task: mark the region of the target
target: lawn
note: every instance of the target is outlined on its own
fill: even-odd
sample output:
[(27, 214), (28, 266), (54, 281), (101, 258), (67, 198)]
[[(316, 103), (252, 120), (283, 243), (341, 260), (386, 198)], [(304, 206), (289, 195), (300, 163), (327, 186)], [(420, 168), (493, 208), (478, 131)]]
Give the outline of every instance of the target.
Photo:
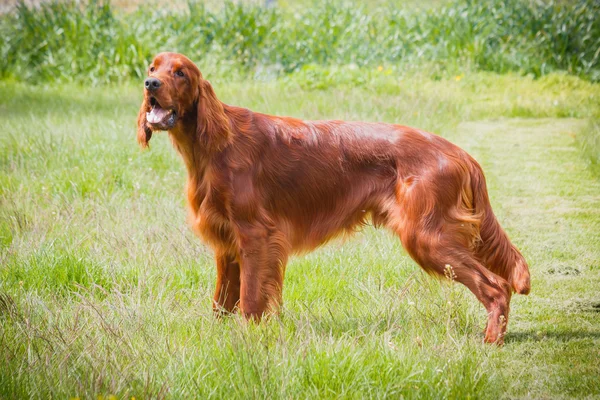
[(248, 324), (237, 316), (215, 321), (210, 307), (215, 275), (211, 252), (187, 229), (184, 193), (185, 169), (164, 133), (154, 137), (149, 151), (139, 151), (135, 139), (135, 122), (141, 96), (141, 83), (97, 87), (0, 83), (0, 398), (229, 398), (600, 398), (600, 181), (581, 151), (580, 138), (590, 134), (588, 119), (598, 114), (600, 86), (565, 74), (551, 74), (535, 80), (526, 76), (468, 72), (431, 80), (425, 73), (390, 70), (341, 68), (307, 76), (305, 71), (266, 81), (214, 78), (213, 85), (221, 100), (263, 112), (314, 119), (339, 119), (398, 122), (439, 133), (469, 151), (484, 167), (495, 213), (531, 265), (532, 291), (528, 297), (514, 295), (506, 344), (502, 348), (482, 344), (486, 312), (464, 287), (427, 277), (406, 254), (395, 236), (369, 227), (345, 242), (334, 242), (306, 256), (293, 258), (287, 268), (282, 316), (258, 325)]

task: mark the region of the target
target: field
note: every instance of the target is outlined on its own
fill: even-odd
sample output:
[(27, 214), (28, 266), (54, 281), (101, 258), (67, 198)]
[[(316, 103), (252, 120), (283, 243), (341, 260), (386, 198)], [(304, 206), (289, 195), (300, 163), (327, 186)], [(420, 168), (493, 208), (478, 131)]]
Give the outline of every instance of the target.
[(432, 81), (423, 76), (375, 78), (364, 87), (333, 85), (326, 90), (304, 89), (292, 81), (213, 83), (224, 101), (272, 113), (304, 117), (399, 121), (438, 132), (465, 148), (481, 162), (487, 174), (493, 204), (500, 219), (531, 264), (534, 288), (530, 297), (514, 296), (506, 346), (500, 349), (481, 344), (486, 312), (462, 286), (439, 282), (426, 276), (404, 253), (397, 239), (383, 231), (367, 230), (344, 243), (333, 243), (307, 256), (294, 258), (288, 267), (284, 291), (285, 307), (282, 318), (255, 327), (235, 318), (213, 321), (210, 302), (214, 273), (210, 252), (191, 234), (185, 223), (184, 169), (164, 134), (154, 138), (151, 151), (141, 152), (135, 142), (135, 119), (140, 93), (139, 87), (35, 87), (12, 83), (3, 83), (1, 154), (2, 243), (1, 292), (0, 391), (2, 398), (53, 397), (135, 396), (271, 398), (324, 397), (569, 397), (599, 396), (600, 301), (597, 290), (600, 280), (600, 185), (578, 150), (577, 136), (588, 127), (584, 118), (595, 107), (600, 88), (577, 78), (555, 74), (539, 80), (479, 73), (447, 80)]
[[(462, 285), (430, 278), (407, 256), (397, 238), (382, 230), (368, 228), (343, 242), (333, 242), (308, 255), (293, 257), (286, 271), (283, 315), (258, 325), (247, 323), (237, 316), (214, 320), (211, 305), (215, 273), (211, 251), (194, 236), (186, 224), (185, 169), (165, 133), (153, 137), (150, 151), (141, 151), (135, 141), (135, 122), (142, 94), (142, 81), (124, 65), (117, 65), (106, 83), (82, 61), (80, 74), (70, 79), (61, 60), (23, 75), (25, 66), (52, 60), (30, 52), (27, 59), (0, 62), (0, 243), (0, 399), (35, 398), (424, 398), (600, 398), (600, 124), (600, 84), (595, 83), (596, 63), (588, 68), (537, 73), (522, 69), (494, 71), (452, 58), (440, 69), (433, 59), (411, 67), (390, 61), (355, 63), (311, 61), (298, 68), (266, 74), (260, 66), (232, 66), (223, 73), (221, 61), (195, 59), (222, 101), (263, 112), (309, 119), (335, 119), (396, 122), (438, 133), (467, 150), (483, 165), (495, 214), (531, 265), (532, 289), (530, 296), (514, 296), (505, 347), (482, 344), (486, 311)], [(0, 43), (4, 56), (12, 52), (10, 40)]]

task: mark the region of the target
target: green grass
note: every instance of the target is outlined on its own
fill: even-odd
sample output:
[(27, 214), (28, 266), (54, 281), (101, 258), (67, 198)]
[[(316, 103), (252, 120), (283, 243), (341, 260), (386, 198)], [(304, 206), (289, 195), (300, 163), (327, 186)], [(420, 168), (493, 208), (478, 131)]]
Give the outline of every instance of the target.
[(265, 112), (302, 117), (398, 122), (438, 132), (472, 153), (485, 168), (493, 206), (500, 220), (531, 264), (533, 289), (530, 297), (514, 296), (506, 344), (503, 349), (481, 344), (486, 312), (465, 288), (429, 278), (405, 253), (395, 236), (369, 228), (344, 243), (334, 243), (306, 256), (292, 258), (286, 273), (283, 316), (254, 327), (235, 317), (215, 322), (210, 305), (215, 273), (211, 253), (190, 231), (185, 223), (184, 168), (165, 134), (154, 137), (150, 151), (140, 152), (135, 142), (135, 121), (141, 97), (140, 85), (105, 86), (98, 88), (75, 86), (34, 86), (0, 81), (0, 277), (0, 398), (68, 398), (72, 397), (267, 398), (600, 398), (600, 296), (600, 182), (581, 154), (577, 142), (589, 133), (589, 118), (598, 115), (600, 86), (569, 75), (555, 73), (536, 80), (526, 76), (466, 72), (431, 79), (423, 72), (400, 72), (385, 65), (383, 70), (338, 67), (303, 70), (269, 82), (211, 80), (221, 100)]
[(600, 117), (596, 117), (591, 119), (587, 127), (578, 138), (578, 142), (581, 150), (587, 160), (590, 167), (595, 173), (596, 175), (600, 176)]
[(87, 2), (65, 1), (45, 3), (39, 7), (29, 7), (22, 3), (14, 12), (0, 15), (0, 78), (31, 82), (57, 82), (73, 81), (96, 84), (125, 81), (143, 76), (153, 55), (164, 50), (181, 52), (226, 76), (242, 73), (262, 77), (279, 76), (314, 66), (354, 65), (375, 67), (382, 64), (391, 64), (402, 70), (427, 62), (436, 65), (439, 70), (453, 72), (460, 67), (501, 73), (512, 72), (542, 76), (554, 71), (565, 71), (593, 81), (600, 81), (600, 3), (595, 0), (551, 1), (508, 0), (455, 0), (450, 2), (430, 0), (421, 3), (425, 8), (415, 8), (415, 2), (372, 1), (360, 4), (335, 0), (294, 7), (284, 5), (267, 9), (247, 2), (228, 2), (222, 7), (213, 8), (192, 0), (184, 10), (157, 5), (142, 6), (134, 12), (125, 13), (102, 0), (91, 0)]

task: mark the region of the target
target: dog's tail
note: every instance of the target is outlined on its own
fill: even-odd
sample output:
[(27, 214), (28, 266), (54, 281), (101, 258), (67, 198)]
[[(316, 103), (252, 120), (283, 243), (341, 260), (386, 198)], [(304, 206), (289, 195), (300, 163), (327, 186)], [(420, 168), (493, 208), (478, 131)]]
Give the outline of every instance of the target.
[(528, 265), (521, 253), (510, 241), (507, 235), (498, 222), (493, 212), (488, 195), (484, 175), (480, 166), (475, 160), (471, 158), (471, 188), (473, 196), (473, 205), (475, 213), (481, 216), (480, 233), (480, 240), (475, 247), (476, 255), (488, 269), (507, 280), (515, 292), (527, 295), (530, 291), (530, 277)]

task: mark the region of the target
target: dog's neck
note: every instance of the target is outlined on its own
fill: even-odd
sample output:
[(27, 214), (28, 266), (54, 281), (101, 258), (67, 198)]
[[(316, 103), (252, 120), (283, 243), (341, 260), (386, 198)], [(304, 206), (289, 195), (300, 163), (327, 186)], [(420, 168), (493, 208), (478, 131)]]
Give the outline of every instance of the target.
[(186, 166), (189, 178), (200, 181), (204, 180), (204, 176), (208, 165), (225, 150), (232, 140), (231, 133), (232, 128), (235, 122), (232, 119), (230, 109), (236, 107), (230, 107), (221, 102), (225, 122), (227, 121), (228, 134), (223, 134), (221, 126), (205, 118), (200, 118), (194, 113), (187, 116), (182, 123), (169, 131), (169, 135), (175, 148), (180, 154)]
[(180, 154), (186, 166), (189, 179), (202, 180), (211, 155), (207, 148), (197, 135), (197, 127), (195, 121), (184, 121), (183, 126), (178, 126), (168, 132), (174, 147)]

